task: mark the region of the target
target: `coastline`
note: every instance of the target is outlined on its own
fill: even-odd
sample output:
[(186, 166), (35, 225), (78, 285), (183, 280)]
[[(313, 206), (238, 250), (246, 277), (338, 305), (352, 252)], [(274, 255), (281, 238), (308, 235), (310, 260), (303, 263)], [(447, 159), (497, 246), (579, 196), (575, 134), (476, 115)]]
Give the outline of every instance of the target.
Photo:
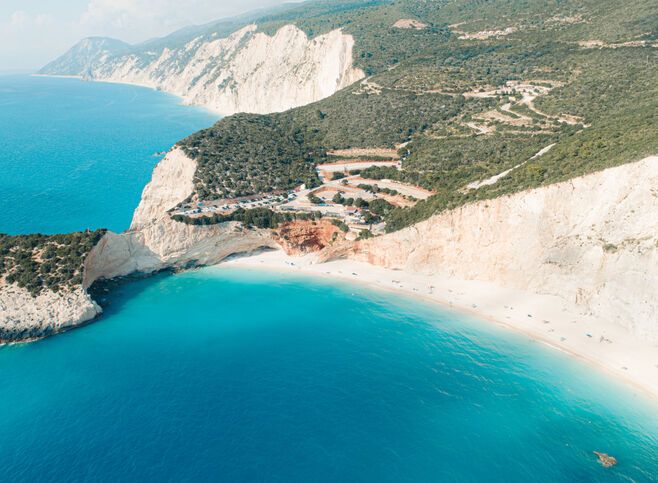
[(31, 73), (30, 76), (33, 77), (57, 78), (67, 79), (71, 79), (84, 80), (82, 76), (76, 75), (65, 75), (45, 74)]
[(534, 294), (517, 290), (503, 288), (487, 282), (458, 280), (388, 269), (352, 260), (339, 260), (317, 263), (314, 254), (298, 257), (288, 256), (282, 251), (268, 251), (228, 259), (214, 268), (233, 267), (281, 271), (348, 281), (380, 290), (402, 293), (476, 318), (525, 335), (552, 348), (579, 359), (620, 379), (658, 401), (658, 345), (638, 339), (616, 324), (584, 314), (576, 305), (555, 296)]
[(192, 102), (186, 97), (170, 91), (160, 89), (154, 86), (140, 83), (101, 79), (87, 78), (77, 75), (64, 75), (42, 74), (33, 73), (29, 76), (36, 77), (70, 79), (80, 80), (86, 82), (101, 83), (117, 85), (133, 86), (142, 88), (172, 96), (175, 98), (180, 100), (180, 105), (202, 109), (207, 111), (220, 119), (227, 115), (209, 105), (196, 103)]

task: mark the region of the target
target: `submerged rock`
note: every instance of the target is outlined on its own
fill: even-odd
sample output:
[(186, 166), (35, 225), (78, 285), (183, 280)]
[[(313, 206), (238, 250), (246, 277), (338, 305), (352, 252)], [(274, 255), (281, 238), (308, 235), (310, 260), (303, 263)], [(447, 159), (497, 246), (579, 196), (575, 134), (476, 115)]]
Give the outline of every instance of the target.
[(617, 464), (617, 460), (616, 458), (605, 453), (594, 451), (594, 453), (597, 457), (598, 458), (599, 462), (603, 467), (608, 468), (616, 465)]

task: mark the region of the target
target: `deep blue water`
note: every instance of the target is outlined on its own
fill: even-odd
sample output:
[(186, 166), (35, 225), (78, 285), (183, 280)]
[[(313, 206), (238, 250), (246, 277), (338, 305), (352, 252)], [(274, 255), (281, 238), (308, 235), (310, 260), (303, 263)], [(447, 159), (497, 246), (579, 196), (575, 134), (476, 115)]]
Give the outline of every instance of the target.
[(158, 159), (152, 154), (166, 150), (183, 137), (213, 124), (217, 117), (206, 110), (182, 106), (177, 98), (144, 88), (100, 83), (90, 83), (72, 79), (39, 78), (22, 76), (0, 76), (0, 233), (18, 234), (28, 232), (56, 233), (104, 227), (120, 232), (129, 226), (133, 211)]
[[(260, 271), (217, 268), (127, 282), (104, 296), (105, 314), (92, 324), (36, 343), (0, 348), (0, 481), (392, 481), (658, 481), (658, 406), (630, 387), (586, 365), (517, 334), (412, 299), (342, 283)], [(72, 168), (68, 162), (80, 149), (113, 150), (116, 139), (104, 137), (80, 140), (60, 126), (61, 142), (54, 135), (33, 137), (31, 150), (44, 153), (55, 143), (63, 149), (50, 175), (60, 188), (50, 190), (45, 172), (34, 179), (42, 185), (41, 198), (49, 207), (47, 221), (26, 213), (2, 220), (13, 233), (35, 231), (48, 222), (49, 231), (63, 231), (84, 220), (92, 226), (126, 225), (154, 161), (150, 151), (168, 148), (146, 138), (143, 152), (137, 135), (133, 146), (143, 157), (100, 157), (71, 184), (58, 171)], [(116, 125), (126, 132), (164, 132), (168, 129), (141, 124), (176, 118), (184, 135), (207, 118), (204, 112), (190, 110), (189, 126), (171, 97), (130, 87), (49, 80), (52, 104), (38, 108), (57, 119), (71, 115), (56, 90), (79, 97), (79, 105), (111, 103), (113, 113), (134, 112)], [(90, 107), (88, 120), (80, 111), (78, 129), (101, 130), (95, 123), (107, 123), (102, 110)], [(97, 191), (87, 178), (103, 180), (102, 199), (116, 202), (107, 218), (104, 204), (87, 199)], [(605, 470), (596, 461), (593, 450), (617, 456), (620, 465)], [(2, 187), (28, 185), (31, 173), (0, 181)], [(91, 204), (71, 218), (72, 198)], [(0, 136), (17, 149), (10, 122)], [(151, 106), (161, 106), (161, 116), (139, 117)], [(15, 206), (2, 197), (0, 212)], [(123, 195), (136, 200), (124, 205)]]

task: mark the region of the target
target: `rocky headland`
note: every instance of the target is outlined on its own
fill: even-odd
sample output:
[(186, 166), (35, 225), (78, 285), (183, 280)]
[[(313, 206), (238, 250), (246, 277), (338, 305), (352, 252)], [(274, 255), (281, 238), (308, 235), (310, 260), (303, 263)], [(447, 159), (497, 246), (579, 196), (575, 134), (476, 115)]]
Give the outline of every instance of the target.
[(354, 38), (339, 29), (311, 38), (293, 24), (280, 27), (273, 35), (258, 31), (257, 25), (251, 23), (224, 38), (199, 36), (183, 44), (156, 50), (134, 52), (113, 43), (108, 39), (85, 39), (70, 51), (41, 70), (40, 75), (73, 75), (87, 80), (131, 84), (157, 89), (182, 97), (185, 103), (202, 106), (226, 116), (238, 112), (261, 113), (278, 112), (320, 100), (364, 77), (363, 71), (353, 66)]

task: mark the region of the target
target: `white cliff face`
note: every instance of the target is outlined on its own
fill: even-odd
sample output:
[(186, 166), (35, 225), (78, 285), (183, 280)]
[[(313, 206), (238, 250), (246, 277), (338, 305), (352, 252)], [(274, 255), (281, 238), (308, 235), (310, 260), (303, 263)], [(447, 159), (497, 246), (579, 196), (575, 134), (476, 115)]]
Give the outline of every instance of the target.
[(643, 339), (658, 342), (658, 157), (654, 156), (632, 164), (628, 164), (553, 185), (491, 200), (474, 203), (441, 214), (401, 231), (359, 243), (352, 257), (382, 266), (462, 279), (493, 282), (502, 286), (542, 294), (555, 295), (577, 304), (592, 315), (614, 321)]
[(241, 227), (239, 223), (227, 223), (205, 226), (189, 225), (171, 220), (167, 211), (186, 199), (192, 192), (196, 163), (175, 147), (155, 168), (151, 182), (144, 189), (140, 203), (135, 212), (130, 229), (122, 234), (108, 233), (90, 253), (86, 260), (86, 286), (101, 278), (108, 279), (136, 272), (147, 273), (168, 268), (215, 264), (232, 254), (253, 251), (261, 247), (277, 247), (268, 230), (248, 229)]
[[(641, 338), (658, 342), (658, 156), (550, 186), (472, 204), (438, 215), (405, 230), (358, 243), (348, 257), (387, 267), (466, 280), (479, 280), (533, 293), (558, 296), (581, 307), (591, 315), (614, 321)], [(203, 265), (217, 263), (229, 255), (277, 245), (267, 230), (247, 230), (234, 223), (206, 226), (194, 226), (172, 221), (166, 212), (191, 194), (195, 164), (181, 150), (175, 149), (162, 160), (145, 190), (129, 231), (120, 235), (108, 234), (87, 258), (87, 281), (124, 275), (135, 271), (146, 272), (191, 264)]]
[(86, 291), (94, 281), (128, 275), (135, 272), (147, 273), (168, 268), (215, 264), (232, 254), (252, 251), (264, 247), (277, 247), (269, 231), (243, 228), (239, 223), (227, 223), (209, 226), (196, 226), (172, 221), (167, 211), (188, 197), (192, 191), (196, 163), (175, 147), (156, 167), (151, 181), (144, 189), (141, 202), (135, 212), (131, 228), (122, 234), (108, 232), (90, 252), (86, 259), (82, 286), (70, 291), (53, 292), (46, 289), (35, 298), (28, 291), (13, 284), (0, 284), (0, 343), (30, 340), (47, 336), (88, 321), (100, 314), (102, 310), (91, 298)]
[(148, 225), (162, 217), (165, 212), (187, 198), (193, 192), (194, 186), (193, 180), (196, 169), (196, 162), (188, 157), (180, 148), (174, 147), (154, 169), (151, 182), (147, 184), (142, 193), (140, 203), (134, 213), (130, 229), (132, 231)]
[(27, 290), (12, 284), (3, 286), (0, 290), (0, 343), (34, 339), (46, 336), (80, 324), (92, 319), (101, 313), (101, 309), (81, 287), (71, 291), (64, 290), (55, 292), (45, 290), (35, 298)]
[[(463, 280), (479, 280), (530, 293), (557, 296), (581, 306), (584, 312), (607, 321), (613, 321), (643, 339), (658, 342), (658, 157), (653, 157), (546, 187), (467, 205), (435, 216), (421, 223), (395, 233), (357, 243), (351, 250), (339, 252), (351, 258), (390, 268)], [(70, 292), (46, 292), (35, 299), (26, 291), (15, 286), (0, 289), (0, 332), (5, 338), (31, 338), (46, 335), (93, 318), (101, 310), (84, 292), (95, 280), (174, 267), (215, 264), (234, 253), (248, 252), (264, 247), (278, 247), (268, 230), (248, 230), (233, 222), (207, 226), (194, 226), (172, 221), (167, 211), (188, 197), (193, 188), (195, 162), (178, 149), (174, 149), (159, 163), (135, 213), (130, 230), (122, 234), (108, 233), (86, 258), (83, 288)]]
[[(352, 66), (353, 37), (338, 29), (309, 40), (304, 32), (293, 25), (284, 26), (272, 36), (256, 31), (256, 25), (248, 25), (225, 38), (213, 39), (200, 37), (176, 48), (165, 48), (160, 52), (121, 54), (114, 56), (102, 55), (78, 74), (87, 79), (140, 85), (158, 89), (183, 97), (186, 103), (204, 106), (225, 115), (241, 112), (260, 113), (278, 112), (320, 100), (364, 77), (364, 72)], [(46, 73), (57, 74), (51, 68)]]

